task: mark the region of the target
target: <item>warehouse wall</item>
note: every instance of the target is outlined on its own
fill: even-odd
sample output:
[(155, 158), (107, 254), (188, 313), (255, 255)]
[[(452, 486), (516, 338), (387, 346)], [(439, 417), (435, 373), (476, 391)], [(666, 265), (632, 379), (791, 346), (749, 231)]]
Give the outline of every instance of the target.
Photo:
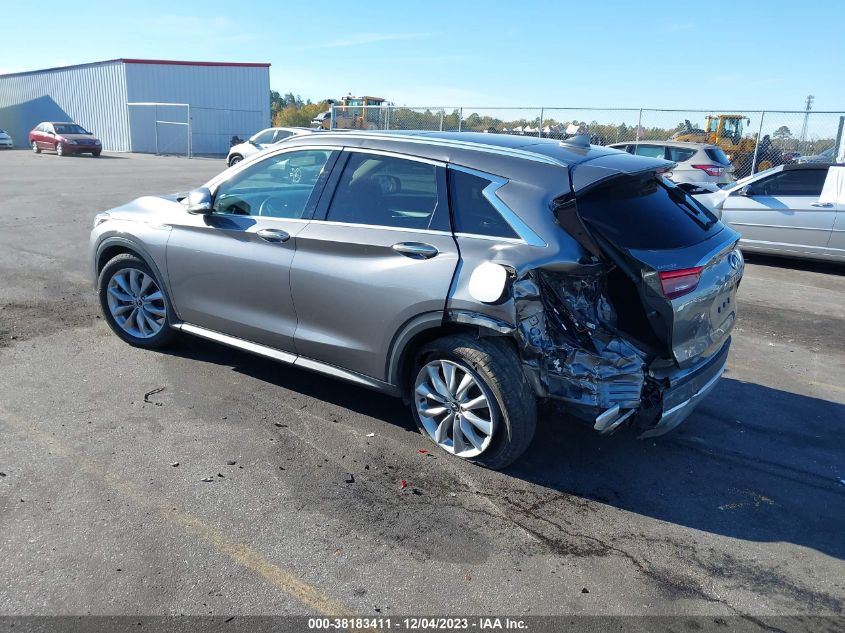
[[(141, 102), (191, 103), (193, 153), (198, 154), (224, 154), (228, 151), (230, 138), (235, 135), (244, 138), (270, 125), (269, 92), (269, 69), (264, 66), (213, 66), (145, 63), (125, 63), (125, 70), (128, 102)], [(128, 109), (131, 126), (131, 151), (155, 152), (157, 128), (159, 151), (182, 154), (187, 151), (187, 129), (178, 125), (155, 123), (156, 118), (175, 122), (187, 122), (186, 108), (169, 107), (133, 106)]]
[(94, 133), (102, 140), (104, 149), (114, 151), (129, 151), (129, 131), (126, 107), (126, 89), (124, 65), (118, 62), (102, 62), (88, 65), (4, 76), (0, 76), (0, 128), (5, 129), (10, 133), (17, 147), (26, 147), (28, 143), (28, 132), (37, 124), (46, 120), (72, 120)]

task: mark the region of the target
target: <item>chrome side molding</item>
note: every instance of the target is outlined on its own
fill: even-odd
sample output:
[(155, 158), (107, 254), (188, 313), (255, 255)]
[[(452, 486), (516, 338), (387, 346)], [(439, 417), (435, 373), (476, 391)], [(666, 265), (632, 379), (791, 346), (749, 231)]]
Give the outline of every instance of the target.
[(343, 369), (332, 365), (225, 334), (188, 323), (183, 322), (170, 325), (174, 329), (245, 351), (291, 365), (340, 379), (378, 391), (394, 395), (399, 395), (398, 387), (365, 375)]

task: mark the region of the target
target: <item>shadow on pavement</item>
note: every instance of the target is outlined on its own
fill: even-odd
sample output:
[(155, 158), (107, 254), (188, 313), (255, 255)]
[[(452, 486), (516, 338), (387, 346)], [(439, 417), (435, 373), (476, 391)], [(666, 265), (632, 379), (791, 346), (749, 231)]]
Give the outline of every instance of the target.
[[(714, 534), (751, 541), (790, 542), (845, 560), (845, 538), (841, 529), (845, 511), (845, 435), (845, 405), (724, 377), (715, 390), (677, 431), (655, 439), (637, 440), (633, 431), (624, 429), (607, 438), (574, 421), (543, 413), (533, 445), (523, 458), (504, 472), (508, 475), (549, 489), (603, 503), (627, 511)], [(170, 350), (174, 355), (233, 367), (233, 371), (417, 432), (407, 407), (400, 400), (300, 369), (296, 369), (195, 338)]]
[(792, 257), (757, 254), (744, 251), (743, 255), (748, 263), (774, 268), (779, 268), (799, 270), (809, 272), (814, 272), (841, 276), (845, 275), (845, 264), (828, 261), (794, 258)]

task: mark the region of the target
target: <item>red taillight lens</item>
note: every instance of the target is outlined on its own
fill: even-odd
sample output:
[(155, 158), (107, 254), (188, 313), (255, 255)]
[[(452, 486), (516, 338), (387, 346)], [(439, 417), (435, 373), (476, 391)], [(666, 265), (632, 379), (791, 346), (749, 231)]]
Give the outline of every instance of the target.
[(659, 272), (659, 277), (662, 291), (667, 298), (672, 299), (682, 296), (694, 290), (698, 284), (703, 267), (695, 267), (693, 268)]
[(704, 171), (707, 175), (712, 176), (719, 176), (724, 173), (725, 167), (716, 165), (699, 164), (697, 165), (692, 165), (693, 168), (699, 169)]

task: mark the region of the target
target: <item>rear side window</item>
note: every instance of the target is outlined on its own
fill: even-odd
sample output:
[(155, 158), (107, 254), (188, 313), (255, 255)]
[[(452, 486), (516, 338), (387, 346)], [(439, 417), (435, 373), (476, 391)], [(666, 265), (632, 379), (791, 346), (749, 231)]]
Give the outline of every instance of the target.
[(491, 181), (485, 178), (454, 169), (449, 169), (449, 178), (450, 196), (453, 213), (455, 232), (467, 234), (506, 238), (517, 238), (518, 234), (514, 230), (504, 219), (483, 193), (484, 189), (490, 185)]
[(679, 188), (666, 183), (653, 175), (647, 176), (625, 176), (613, 179), (577, 200), (577, 211), (582, 220), (618, 247), (634, 249), (665, 249), (680, 248), (701, 242), (723, 228), (716, 217)]
[(707, 148), (704, 150), (709, 159), (718, 164), (727, 166), (731, 164), (727, 156), (721, 148)]
[(673, 147), (669, 146), (667, 149), (667, 159), (674, 162), (683, 162), (688, 160), (693, 157), (697, 150), (696, 149), (688, 148)]
[(769, 177), (752, 184), (750, 189), (754, 195), (771, 196), (809, 196), (818, 197), (821, 193), (827, 174), (827, 169), (802, 169), (798, 170), (782, 171)]
[(327, 221), (405, 228), (410, 230), (435, 228), (431, 225), (439, 202), (437, 167), (427, 163), (394, 157), (358, 152), (352, 152), (339, 181), (327, 215)]
[(648, 145), (636, 145), (635, 155), (657, 158), (664, 158), (665, 154), (665, 150), (664, 146)]

